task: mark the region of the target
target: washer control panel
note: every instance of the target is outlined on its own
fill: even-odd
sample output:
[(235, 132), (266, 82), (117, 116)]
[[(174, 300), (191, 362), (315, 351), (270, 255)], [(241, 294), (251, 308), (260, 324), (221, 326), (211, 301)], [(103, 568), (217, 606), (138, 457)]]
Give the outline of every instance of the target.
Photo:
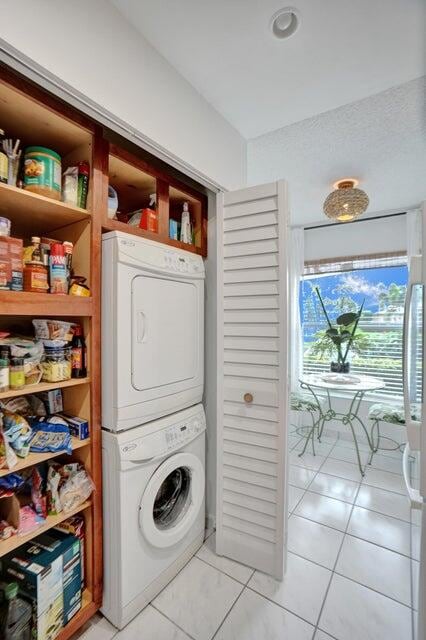
[(205, 429), (206, 426), (204, 414), (203, 415), (195, 416), (179, 424), (177, 424), (165, 430), (165, 438), (167, 451), (182, 447), (185, 444), (190, 441)]
[[(153, 459), (161, 457), (181, 448), (202, 433), (206, 428), (206, 421), (204, 411), (194, 412), (186, 418), (171, 425), (150, 433), (149, 431), (142, 436), (134, 439), (121, 442), (119, 447), (120, 457), (122, 465), (128, 463), (138, 463), (136, 464), (148, 463)], [(147, 427), (141, 427), (140, 429), (147, 429)]]

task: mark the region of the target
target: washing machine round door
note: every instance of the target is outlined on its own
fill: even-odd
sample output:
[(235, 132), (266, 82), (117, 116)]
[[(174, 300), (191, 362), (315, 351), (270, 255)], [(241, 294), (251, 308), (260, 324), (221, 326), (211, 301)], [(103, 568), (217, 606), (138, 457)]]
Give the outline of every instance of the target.
[(179, 542), (185, 537), (193, 525), (199, 513), (203, 503), (205, 486), (205, 472), (201, 461), (193, 454), (182, 452), (176, 454), (169, 458), (158, 467), (150, 479), (144, 493), (140, 504), (139, 517), (141, 531), (147, 541), (155, 547), (162, 548), (170, 547)]

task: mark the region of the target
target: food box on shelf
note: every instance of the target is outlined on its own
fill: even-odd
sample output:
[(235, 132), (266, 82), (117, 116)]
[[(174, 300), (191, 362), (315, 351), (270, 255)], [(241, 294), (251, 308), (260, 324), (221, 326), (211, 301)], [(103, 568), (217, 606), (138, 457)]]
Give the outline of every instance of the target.
[(61, 416), (67, 423), (71, 435), (81, 440), (87, 439), (89, 436), (89, 424), (87, 420), (83, 418), (76, 416), (72, 416), (62, 413)]
[(61, 629), (81, 607), (80, 541), (73, 535), (64, 535), (61, 540), (57, 532), (47, 532), (39, 536), (32, 541), (23, 545), (2, 560), (3, 573), (5, 580), (18, 582), (20, 593), (31, 601), (33, 609), (33, 640), (54, 640)]
[(47, 414), (52, 415), (52, 414), (61, 413), (63, 410), (63, 397), (61, 388), (39, 393), (37, 395), (42, 401), (44, 403)]
[(81, 573), (81, 587), (84, 588), (85, 584), (85, 564), (86, 560), (85, 551), (85, 520), (83, 515), (75, 515), (62, 522), (55, 527), (55, 530), (65, 533), (71, 534), (80, 539)]
[(0, 289), (22, 291), (23, 287), (23, 263), (22, 259), (23, 253), (23, 240), (7, 236), (0, 236)]

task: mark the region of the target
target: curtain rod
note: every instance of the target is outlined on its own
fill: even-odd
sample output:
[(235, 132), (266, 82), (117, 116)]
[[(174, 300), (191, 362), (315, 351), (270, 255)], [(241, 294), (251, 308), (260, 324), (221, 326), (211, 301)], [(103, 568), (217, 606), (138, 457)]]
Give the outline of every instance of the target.
[[(344, 227), (345, 226), (352, 224), (365, 222), (370, 221), (383, 219), (391, 217), (406, 215), (408, 213), (405, 211), (403, 212), (386, 214), (368, 218), (359, 219), (344, 223)], [(302, 227), (306, 230), (311, 230), (337, 226), (336, 225), (339, 223), (325, 223), (327, 224), (322, 224)]]

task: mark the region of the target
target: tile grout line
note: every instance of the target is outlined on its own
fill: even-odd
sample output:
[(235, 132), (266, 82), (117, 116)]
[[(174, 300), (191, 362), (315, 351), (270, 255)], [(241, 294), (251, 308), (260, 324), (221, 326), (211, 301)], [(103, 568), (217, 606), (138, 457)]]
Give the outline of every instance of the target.
[[(333, 578), (335, 574), (335, 570), (347, 535), (347, 532), (354, 508), (354, 505), (352, 505), (351, 511), (349, 516), (341, 543), (339, 547), (333, 567), (331, 571), (331, 576), (323, 600), (317, 620), (315, 627), (315, 635), (318, 629), (320, 630), (319, 625), (325, 605), (330, 589)], [(355, 499), (355, 501), (358, 496), (360, 488), (359, 485)]]
[(152, 601), (146, 606), (150, 606), (154, 609), (162, 616), (166, 619), (175, 627), (184, 633), (191, 640), (196, 640), (196, 638), (189, 633), (180, 626), (154, 605)]
[(239, 594), (226, 614), (216, 630), (210, 640), (214, 640), (225, 622), (244, 592), (247, 587), (241, 584), (242, 588)]

